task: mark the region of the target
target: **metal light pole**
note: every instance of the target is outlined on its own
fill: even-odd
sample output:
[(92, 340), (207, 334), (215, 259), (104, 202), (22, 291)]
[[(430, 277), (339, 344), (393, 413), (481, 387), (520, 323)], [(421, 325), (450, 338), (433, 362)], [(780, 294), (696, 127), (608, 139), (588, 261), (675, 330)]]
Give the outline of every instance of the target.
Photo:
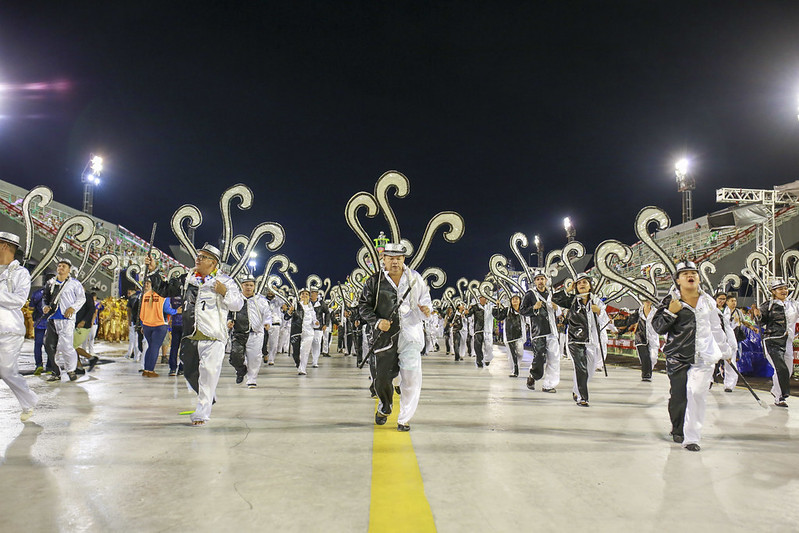
[(678, 192), (682, 192), (682, 222), (685, 223), (692, 219), (692, 192), (695, 188), (695, 179), (689, 172), (689, 164), (688, 160), (683, 158), (678, 161), (675, 166), (675, 174), (678, 187)]
[(92, 154), (81, 175), (81, 181), (84, 185), (83, 204), (83, 212), (89, 215), (93, 214), (93, 193), (94, 187), (100, 183), (100, 178), (103, 168), (103, 158)]
[(567, 240), (569, 243), (574, 241), (576, 237), (576, 231), (571, 222), (569, 217), (564, 217), (564, 228), (566, 232)]
[(534, 239), (534, 243), (536, 248), (537, 260), (537, 264), (538, 268), (543, 268), (543, 256), (544, 248), (538, 235), (535, 235)]

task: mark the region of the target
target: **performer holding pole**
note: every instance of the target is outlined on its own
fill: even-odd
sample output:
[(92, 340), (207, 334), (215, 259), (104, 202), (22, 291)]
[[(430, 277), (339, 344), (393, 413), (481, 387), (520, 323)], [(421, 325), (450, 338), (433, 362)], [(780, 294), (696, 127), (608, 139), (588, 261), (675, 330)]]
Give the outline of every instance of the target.
[(677, 264), (674, 279), (675, 284), (657, 308), (652, 321), (653, 327), (659, 334), (666, 335), (666, 342), (663, 348), (666, 358), (666, 366), (671, 385), (668, 408), (672, 425), (671, 434), (674, 442), (682, 443), (684, 448), (690, 451), (698, 451), (705, 411), (705, 400), (711, 383), (714, 366), (721, 358), (729, 359), (735, 355), (735, 347), (729, 345), (728, 338), (724, 331), (714, 299), (700, 290), (699, 273), (695, 264), (689, 260)]
[(242, 295), (234, 280), (220, 270), (221, 252), (211, 244), (206, 244), (197, 252), (195, 267), (192, 272), (166, 282), (156, 271), (156, 262), (148, 255), (145, 259), (149, 274), (148, 279), (152, 284), (153, 290), (164, 296), (181, 295), (183, 303), (183, 337), (181, 342), (180, 357), (184, 364), (185, 378), (198, 395), (197, 407), (191, 417), (193, 426), (203, 426), (209, 420), (217, 384), (220, 376), (224, 357), (225, 344), (228, 338), (227, 319), (229, 311), (240, 311), (244, 303)]
[[(370, 277), (364, 285), (358, 305), (360, 317), (379, 333), (368, 355), (373, 369), (374, 383), (379, 402), (375, 416), (375, 424), (384, 425), (392, 409), (394, 388), (391, 381), (397, 374), (397, 367), (401, 376), (401, 389), (400, 410), (398, 418), (398, 431), (410, 431), (409, 423), (418, 405), (422, 383), (421, 352), (424, 345), (423, 319), (430, 315), (432, 303), (428, 288), (420, 274), (404, 265), (406, 251), (404, 245), (396, 243), (387, 243), (383, 253), (384, 270)], [(392, 319), (396, 311), (396, 318)]]

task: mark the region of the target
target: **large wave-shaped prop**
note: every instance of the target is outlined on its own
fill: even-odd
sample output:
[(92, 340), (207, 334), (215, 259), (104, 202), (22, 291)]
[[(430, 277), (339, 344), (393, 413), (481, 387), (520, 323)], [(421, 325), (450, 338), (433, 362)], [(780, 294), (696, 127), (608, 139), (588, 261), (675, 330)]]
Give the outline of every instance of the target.
[(456, 294), (456, 290), (452, 287), (447, 287), (443, 292), (442, 299), (448, 302), (453, 307), (457, 307), (453, 299)]
[(629, 280), (618, 273), (614, 268), (612, 262), (617, 261), (623, 264), (629, 262), (632, 257), (632, 251), (629, 246), (617, 240), (612, 239), (604, 241), (596, 248), (594, 260), (597, 268), (601, 275), (613, 282), (615, 282), (629, 290), (653, 302), (659, 301), (656, 294), (656, 289), (649, 280), (637, 279), (633, 281)]
[(562, 250), (562, 259), (573, 281), (577, 279), (576, 263), (579, 259), (585, 256), (585, 247), (580, 241), (571, 241)]
[(45, 186), (37, 186), (30, 190), (23, 199), (22, 206), (22, 212), (26, 233), (25, 238), (24, 263), (30, 260), (33, 248), (34, 235), (33, 206), (34, 201), (38, 200), (38, 205), (40, 208), (48, 206), (53, 198), (52, 190)]
[(780, 260), (782, 267), (782, 274), (786, 282), (788, 283), (792, 293), (791, 298), (794, 299), (799, 291), (799, 283), (797, 280), (797, 266), (799, 263), (799, 251), (795, 250), (786, 250), (781, 256)]
[(746, 257), (745, 261), (746, 267), (742, 270), (742, 274), (756, 284), (761, 290), (761, 300), (766, 298), (770, 293), (768, 286), (768, 281), (762, 278), (760, 274), (763, 268), (763, 266), (769, 264), (766, 256), (763, 252), (757, 251), (753, 251)]
[(89, 259), (92, 250), (94, 247), (101, 249), (105, 247), (107, 243), (107, 239), (104, 235), (98, 234), (94, 234), (88, 239), (84, 245), (84, 251), (81, 263), (78, 269), (78, 275), (80, 276), (84, 269)]
[(553, 278), (557, 276), (559, 270), (557, 266), (557, 262), (563, 259), (563, 251), (560, 249), (554, 249), (549, 251), (545, 258), (544, 270), (547, 276)]
[(529, 282), (533, 282), (529, 275), (531, 269), (529, 265), (521, 251), (520, 248), (527, 248), (529, 243), (527, 238), (522, 232), (515, 232), (510, 238), (509, 244), (512, 251), (521, 266), (523, 274), (527, 277)]
[[(388, 225), (392, 241), (405, 245), (409, 259), (408, 266), (413, 269), (418, 269), (427, 254), (434, 235), (441, 227), (446, 242), (456, 242), (463, 236), (465, 224), (462, 217), (455, 212), (445, 211), (437, 214), (428, 223), (418, 248), (415, 253), (412, 243), (401, 235), (399, 223), (389, 200), (389, 195), (392, 190), (396, 198), (404, 198), (409, 194), (410, 184), (406, 176), (396, 171), (389, 171), (380, 176), (375, 185), (374, 194), (363, 191), (357, 193), (350, 198), (345, 209), (345, 217), (349, 226), (361, 241), (371, 257), (374, 265), (378, 265), (379, 257), (373, 241), (364, 228), (359, 218), (360, 209), (365, 209), (366, 217), (373, 218), (382, 211)], [(361, 269), (371, 270), (361, 263)]]
[(184, 204), (173, 213), (170, 224), (174, 235), (192, 258), (197, 256), (197, 250), (188, 235), (183, 223), (185, 221), (190, 228), (195, 229), (199, 227), (202, 223), (203, 219), (201, 211), (196, 206), (189, 204)]
[(430, 286), (436, 289), (442, 288), (445, 284), (447, 279), (446, 273), (439, 267), (432, 266), (425, 269), (421, 274), (423, 280)]
[(119, 266), (119, 258), (115, 254), (110, 253), (101, 255), (89, 271), (80, 281), (83, 284), (87, 283), (100, 267), (103, 263), (107, 263), (106, 267), (110, 270), (115, 271)]
[(57, 233), (54, 240), (49, 249), (39, 263), (34, 269), (31, 274), (31, 278), (34, 279), (41, 274), (55, 257), (57, 252), (69, 233), (78, 230), (77, 234), (73, 234), (71, 238), (78, 242), (84, 243), (93, 235), (94, 229), (94, 221), (89, 217), (85, 215), (75, 215), (64, 222)]
[(510, 277), (507, 265), (508, 259), (501, 254), (493, 254), (489, 260), (489, 271), (506, 286), (506, 291), (510, 293), (510, 286), (517, 290), (520, 294), (524, 294), (525, 292), (524, 288), (517, 282)]
[[(141, 275), (142, 269), (141, 265), (133, 263), (128, 266), (125, 272), (126, 278), (135, 286), (140, 290), (143, 288), (143, 284), (141, 280)], [(137, 279), (136, 275), (140, 275), (137, 277), (140, 279)]]
[(635, 220), (635, 230), (636, 234), (643, 244), (650, 248), (653, 252), (667, 268), (672, 277), (676, 274), (676, 267), (673, 260), (654, 240), (649, 232), (649, 227), (652, 223), (656, 223), (659, 230), (666, 230), (670, 225), (670, 219), (667, 213), (663, 210), (655, 206), (647, 206), (640, 210)]
[(705, 260), (698, 266), (700, 277), (705, 285), (706, 287), (706, 291), (711, 294), (715, 293), (715, 288), (710, 277), (711, 274), (715, 274), (716, 270), (715, 266), (712, 262)]

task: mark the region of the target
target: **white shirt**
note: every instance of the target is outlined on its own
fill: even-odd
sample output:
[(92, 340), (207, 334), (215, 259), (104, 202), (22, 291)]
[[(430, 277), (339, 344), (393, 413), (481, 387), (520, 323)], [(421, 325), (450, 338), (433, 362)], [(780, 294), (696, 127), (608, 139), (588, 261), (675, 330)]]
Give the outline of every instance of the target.
[(398, 287), (391, 279), (387, 271), (383, 270), (383, 275), (397, 292), (398, 301), (404, 295), (409, 286), (413, 281), (413, 287), (399, 308), (400, 325), (399, 344), (414, 343), (423, 346), (425, 342), (423, 322), (426, 317), (418, 306), (432, 307), (432, 302), (427, 285), (419, 273), (403, 265), (403, 271)]
[(14, 259), (0, 274), (0, 334), (17, 335), (24, 335), (26, 331), (23, 314), (21, 310), (28, 298), (31, 282), (29, 272)]
[(256, 294), (247, 299), (247, 307), (249, 326), (251, 331), (257, 333), (264, 333), (264, 325), (271, 324), (271, 310), (268, 302), (265, 297)]
[[(198, 288), (195, 306), (195, 330), (212, 339), (222, 341), (226, 341), (228, 337), (227, 320), (229, 311), (238, 312), (243, 307), (244, 299), (235, 281), (224, 273), (219, 273), (215, 276), (209, 275), (202, 279), (189, 272), (186, 279), (186, 285), (193, 285)], [(224, 297), (213, 289), (217, 280), (226, 285), (227, 291)]]

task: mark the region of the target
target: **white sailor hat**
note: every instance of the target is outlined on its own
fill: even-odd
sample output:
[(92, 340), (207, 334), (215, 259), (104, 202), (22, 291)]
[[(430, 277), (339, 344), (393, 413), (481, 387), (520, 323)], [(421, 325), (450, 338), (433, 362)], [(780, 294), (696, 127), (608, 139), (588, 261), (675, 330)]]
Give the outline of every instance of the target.
[(256, 282), (256, 278), (250, 274), (247, 274), (239, 278), (240, 283), (251, 282)]
[(62, 257), (64, 258), (58, 258), (57, 260), (57, 264), (61, 264), (62, 263), (67, 264), (70, 268), (73, 266), (71, 262), (67, 257)]
[(686, 261), (688, 260), (677, 263), (674, 275), (675, 280), (681, 272), (694, 271), (698, 272), (698, 269), (696, 265), (693, 261)]
[(547, 278), (547, 276), (544, 270), (538, 269), (534, 270), (533, 269), (533, 274), (532, 278), (533, 280), (538, 277), (542, 277)]
[(776, 278), (771, 281), (771, 282), (769, 286), (769, 290), (774, 290), (781, 287), (786, 287), (788, 286), (786, 282), (781, 278)]
[(406, 250), (405, 246), (400, 243), (387, 243), (384, 248), (383, 254), (387, 256), (402, 256), (406, 255)]
[(217, 248), (209, 243), (205, 243), (201, 249), (198, 252), (202, 251), (214, 257), (218, 261), (216, 262), (221, 262), (221, 251)]
[(585, 279), (586, 280), (593, 284), (593, 280), (589, 274), (583, 272), (583, 273), (578, 274), (575, 280), (574, 281), (575, 284), (581, 280)]
[(4, 232), (0, 231), (0, 241), (15, 245), (18, 249), (21, 248), (20, 243), (20, 239), (18, 235), (8, 232)]
[(309, 289), (308, 289), (304, 287), (299, 289), (298, 294), (302, 294), (304, 292), (311, 294), (310, 293)]

